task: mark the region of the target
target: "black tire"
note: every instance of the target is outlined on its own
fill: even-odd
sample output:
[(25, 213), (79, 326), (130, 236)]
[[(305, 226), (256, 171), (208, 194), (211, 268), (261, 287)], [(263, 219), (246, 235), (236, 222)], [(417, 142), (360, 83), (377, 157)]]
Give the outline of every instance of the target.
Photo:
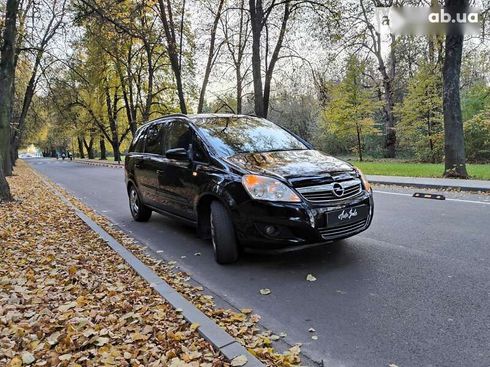
[(211, 231), (211, 238), (214, 250), (215, 260), (220, 264), (228, 264), (236, 262), (239, 256), (239, 249), (232, 220), (227, 210), (223, 204), (218, 201), (213, 201), (211, 204), (211, 213), (210, 217)]
[(142, 203), (141, 198), (140, 200), (139, 194), (134, 185), (131, 185), (128, 191), (129, 199), (129, 204), (131, 213), (134, 220), (140, 222), (147, 222), (150, 218), (152, 214), (152, 210)]

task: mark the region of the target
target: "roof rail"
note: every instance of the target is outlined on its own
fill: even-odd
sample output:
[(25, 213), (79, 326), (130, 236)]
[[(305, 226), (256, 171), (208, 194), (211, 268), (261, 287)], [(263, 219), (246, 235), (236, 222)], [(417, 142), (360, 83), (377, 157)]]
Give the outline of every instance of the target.
[(146, 125), (146, 124), (160, 120), (165, 118), (174, 117), (189, 117), (185, 114), (181, 113), (173, 113), (171, 114), (165, 115), (154, 118), (150, 120), (144, 122), (142, 125)]

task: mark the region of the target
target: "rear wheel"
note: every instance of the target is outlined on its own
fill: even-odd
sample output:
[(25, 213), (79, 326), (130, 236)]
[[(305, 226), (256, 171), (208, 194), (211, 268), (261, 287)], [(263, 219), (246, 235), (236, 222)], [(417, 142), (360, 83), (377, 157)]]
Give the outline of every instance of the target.
[(216, 261), (220, 264), (229, 264), (237, 261), (239, 254), (238, 244), (236, 238), (233, 223), (227, 210), (223, 204), (218, 201), (212, 201), (211, 206), (210, 222), (211, 230), (211, 237)]
[(129, 192), (129, 204), (131, 213), (134, 220), (140, 222), (145, 222), (149, 220), (153, 211), (143, 204), (136, 189), (134, 185), (131, 185)]

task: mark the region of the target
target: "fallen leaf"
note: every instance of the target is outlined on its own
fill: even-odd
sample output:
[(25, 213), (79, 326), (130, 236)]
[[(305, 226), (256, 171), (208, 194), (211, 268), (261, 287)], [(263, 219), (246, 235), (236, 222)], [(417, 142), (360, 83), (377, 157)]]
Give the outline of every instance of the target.
[(306, 276), (306, 280), (310, 282), (313, 282), (317, 280), (317, 278), (311, 274), (309, 274)]
[(271, 290), (267, 288), (263, 288), (265, 289), (260, 289), (260, 294), (264, 295), (268, 295), (271, 294)]
[(106, 337), (98, 337), (97, 339), (96, 337), (95, 344), (98, 346), (102, 346), (108, 343), (110, 339)]
[(314, 332), (317, 331), (313, 328), (309, 328), (308, 331), (310, 332)]
[(197, 330), (200, 326), (200, 324), (198, 323), (192, 323), (190, 327), (190, 330), (193, 331)]
[(66, 354), (61, 355), (57, 358), (59, 358), (59, 360), (64, 361), (70, 360), (72, 356), (71, 352)]
[(24, 365), (28, 365), (33, 363), (35, 360), (35, 358), (33, 354), (27, 351), (25, 351), (21, 353), (22, 362)]
[(22, 361), (22, 360), (18, 355), (11, 360), (7, 366), (8, 367), (21, 367), (23, 362)]
[(231, 366), (236, 367), (244, 366), (248, 361), (247, 357), (244, 355), (240, 355), (236, 357), (231, 361)]

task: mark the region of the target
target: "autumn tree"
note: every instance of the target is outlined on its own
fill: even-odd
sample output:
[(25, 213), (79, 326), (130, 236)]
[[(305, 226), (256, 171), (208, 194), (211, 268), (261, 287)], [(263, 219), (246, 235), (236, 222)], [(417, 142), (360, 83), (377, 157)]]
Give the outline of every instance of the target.
[(414, 152), (417, 159), (434, 163), (438, 162), (442, 159), (444, 134), (443, 129), (442, 98), (442, 78), (441, 73), (437, 65), (427, 63), (423, 63), (420, 67), (416, 74), (409, 82), (407, 95), (404, 98), (402, 103), (395, 109), (399, 117), (399, 121), (397, 128), (400, 138), (400, 145), (405, 148)]
[(324, 112), (325, 123), (328, 130), (340, 138), (346, 140), (354, 149), (357, 153), (361, 162), (363, 159), (363, 142), (365, 135), (376, 133), (376, 129), (374, 126), (373, 113), (379, 107), (375, 101), (372, 91), (367, 88), (363, 79), (363, 74), (365, 67), (355, 56), (350, 56), (347, 62), (345, 77), (338, 83), (332, 83), (329, 88), (329, 101)]
[(4, 22), (3, 33), (0, 55), (0, 201), (8, 201), (12, 199), (9, 186), (4, 175), (11, 175), (10, 146), (10, 126), (12, 114), (12, 99), (14, 87), (15, 71), (14, 61), (16, 50), (16, 36), (17, 30), (16, 19), (18, 8), (18, 0), (7, 0)]
[(11, 160), (14, 162), (17, 157), (17, 151), (21, 143), (24, 132), (26, 128), (26, 120), (37, 86), (39, 80), (42, 63), (46, 58), (46, 54), (50, 43), (64, 23), (67, 0), (56, 0), (52, 1), (44, 1), (33, 3), (29, 10), (32, 14), (32, 18), (38, 19), (36, 24), (24, 30), (25, 34), (22, 38), (23, 47), (22, 52), (19, 56), (27, 66), (23, 71), (28, 77), (27, 83), (21, 87), (23, 87), (19, 94), (21, 103), (18, 108), (15, 118), (12, 124), (10, 147)]
[(227, 49), (230, 61), (229, 63), (234, 72), (235, 82), (234, 88), (235, 92), (235, 107), (230, 109), (234, 113), (241, 114), (243, 110), (243, 99), (246, 80), (249, 73), (249, 68), (247, 64), (246, 52), (249, 45), (250, 35), (250, 28), (249, 13), (245, 8), (245, 0), (238, 0), (221, 18), (221, 28), (224, 35), (226, 49)]

